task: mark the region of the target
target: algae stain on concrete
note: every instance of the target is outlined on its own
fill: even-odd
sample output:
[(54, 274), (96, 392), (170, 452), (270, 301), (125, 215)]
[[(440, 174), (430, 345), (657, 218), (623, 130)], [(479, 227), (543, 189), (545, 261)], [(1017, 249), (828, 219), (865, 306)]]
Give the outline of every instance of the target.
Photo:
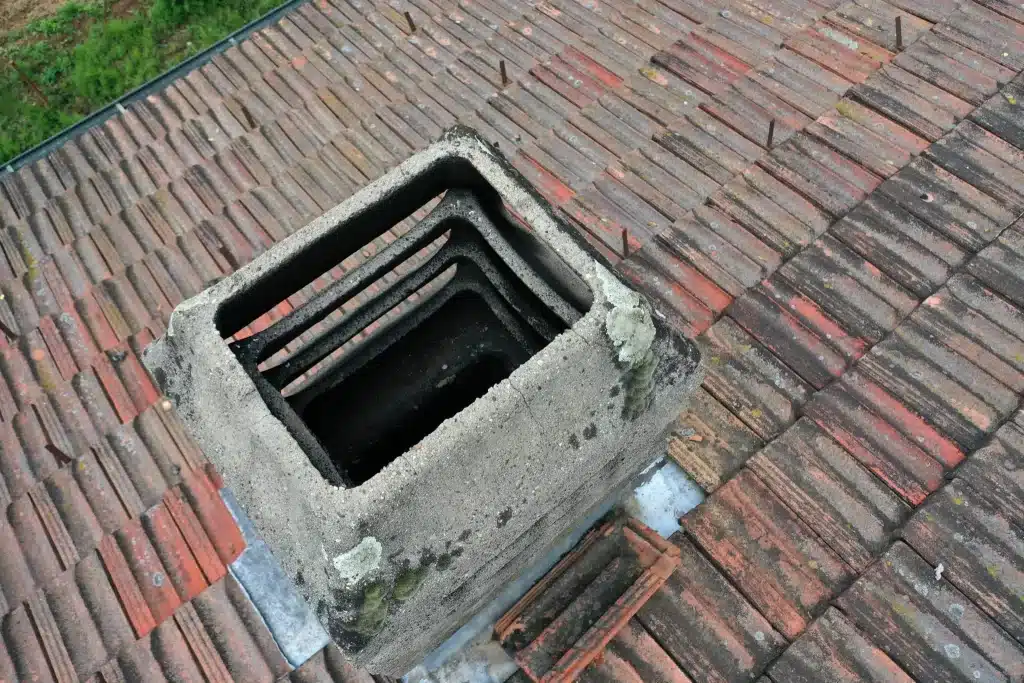
[(404, 569), (397, 575), (392, 594), (393, 599), (398, 602), (403, 602), (411, 597), (419, 587), (426, 575), (428, 567), (422, 565), (416, 568), (408, 567)]
[(389, 614), (389, 607), (386, 588), (381, 582), (375, 582), (366, 586), (363, 592), (363, 598), (353, 630), (357, 633), (364, 636), (372, 636), (380, 631)]

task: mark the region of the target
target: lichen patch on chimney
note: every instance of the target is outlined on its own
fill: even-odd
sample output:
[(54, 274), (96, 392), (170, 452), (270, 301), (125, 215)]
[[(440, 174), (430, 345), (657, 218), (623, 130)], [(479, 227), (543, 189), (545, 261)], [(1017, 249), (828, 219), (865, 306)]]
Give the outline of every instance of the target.
[(334, 557), (332, 563), (336, 570), (341, 581), (347, 586), (355, 586), (370, 576), (379, 569), (383, 553), (382, 545), (375, 537), (369, 536), (363, 538), (357, 545), (350, 550)]
[(595, 272), (602, 291), (609, 306), (605, 319), (605, 330), (617, 351), (617, 359), (630, 370), (635, 369), (647, 362), (656, 333), (649, 307), (639, 294), (627, 288), (603, 267), (598, 267)]

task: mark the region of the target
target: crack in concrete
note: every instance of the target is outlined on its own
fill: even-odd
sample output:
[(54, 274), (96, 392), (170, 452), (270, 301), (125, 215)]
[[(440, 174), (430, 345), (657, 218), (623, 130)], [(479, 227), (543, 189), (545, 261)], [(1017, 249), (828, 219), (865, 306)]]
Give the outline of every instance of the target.
[(548, 432), (537, 419), (532, 410), (528, 400), (522, 390), (521, 390), (515, 385), (510, 375), (508, 379), (509, 386), (517, 393), (522, 400), (525, 408), (532, 421), (536, 424), (543, 434), (547, 436)]

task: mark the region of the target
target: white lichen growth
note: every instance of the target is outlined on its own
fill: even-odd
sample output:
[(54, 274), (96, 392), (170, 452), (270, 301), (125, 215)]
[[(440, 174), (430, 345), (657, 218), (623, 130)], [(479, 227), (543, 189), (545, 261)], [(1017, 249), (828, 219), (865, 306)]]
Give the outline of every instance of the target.
[(350, 550), (334, 557), (332, 563), (343, 583), (348, 586), (354, 586), (371, 575), (379, 568), (383, 553), (382, 545), (377, 539), (371, 536), (366, 536), (357, 545)]
[(649, 305), (635, 292), (622, 285), (614, 276), (601, 266), (597, 266), (596, 273), (603, 294), (610, 307), (606, 314), (605, 325), (606, 333), (616, 349), (618, 360), (631, 370), (647, 362), (656, 333)]

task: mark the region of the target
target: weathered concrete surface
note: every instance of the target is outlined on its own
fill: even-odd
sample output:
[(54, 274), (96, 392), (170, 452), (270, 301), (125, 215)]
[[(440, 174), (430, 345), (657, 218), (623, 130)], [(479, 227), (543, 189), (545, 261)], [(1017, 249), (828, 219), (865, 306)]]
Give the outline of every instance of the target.
[[(699, 381), (699, 355), (694, 345), (669, 331), (644, 299), (627, 288), (578, 244), (498, 153), (465, 129), (450, 131), (440, 143), (417, 155), (245, 267), (178, 307), (164, 337), (149, 348), (144, 358), (277, 557), (334, 638), (356, 662), (378, 672), (401, 675), (451, 633), (521, 570), (536, 561), (576, 519), (624, 484), (662, 452), (665, 435)], [(366, 483), (350, 490), (332, 486), (322, 477), (278, 419), (272, 415), (214, 324), (222, 303), (248, 290), (321, 236), (370, 203), (387, 200), (404, 182), (454, 155), (469, 162), (593, 292), (593, 304), (588, 313), (525, 364)]]

